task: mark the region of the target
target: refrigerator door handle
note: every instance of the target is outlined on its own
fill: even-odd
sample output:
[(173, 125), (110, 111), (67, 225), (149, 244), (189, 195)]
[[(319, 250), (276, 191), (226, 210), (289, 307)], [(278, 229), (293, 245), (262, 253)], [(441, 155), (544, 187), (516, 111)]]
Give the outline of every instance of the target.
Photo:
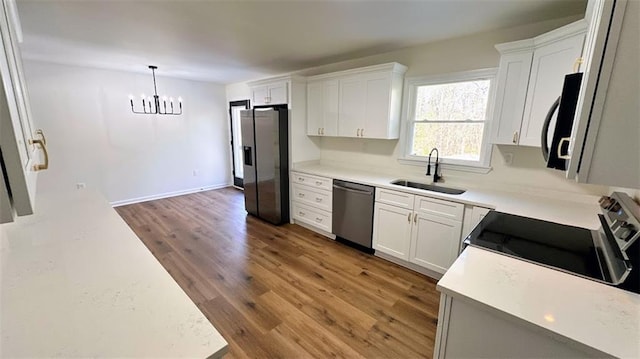
[(558, 108), (560, 103), (561, 98), (558, 97), (549, 110), (546, 116), (541, 133), (541, 148), (543, 157), (546, 163), (549, 159), (549, 152), (548, 135), (550, 124), (554, 114)]

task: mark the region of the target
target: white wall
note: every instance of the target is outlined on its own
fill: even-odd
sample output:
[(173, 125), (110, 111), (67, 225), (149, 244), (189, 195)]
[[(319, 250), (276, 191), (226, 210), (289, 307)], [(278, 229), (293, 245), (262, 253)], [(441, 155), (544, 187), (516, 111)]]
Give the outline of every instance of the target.
[(34, 121), (46, 133), (50, 155), (50, 168), (39, 176), (39, 191), (62, 191), (75, 189), (77, 183), (85, 183), (87, 187), (100, 190), (110, 202), (122, 202), (203, 188), (224, 186), (230, 183), (229, 128), (224, 85), (161, 77), (157, 77), (159, 94), (184, 97), (184, 113), (178, 116), (137, 115), (131, 113), (128, 95), (133, 93), (138, 99), (141, 93), (152, 95), (152, 76), (117, 71), (25, 61), (25, 69)]
[(250, 89), (246, 82), (241, 83), (230, 84), (225, 87), (226, 93), (227, 102), (235, 101), (248, 100), (251, 98)]

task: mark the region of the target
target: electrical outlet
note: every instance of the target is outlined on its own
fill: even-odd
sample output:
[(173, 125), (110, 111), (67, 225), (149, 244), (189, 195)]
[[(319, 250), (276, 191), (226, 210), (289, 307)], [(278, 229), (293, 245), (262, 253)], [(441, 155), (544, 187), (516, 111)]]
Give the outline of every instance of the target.
[(503, 153), (503, 158), (504, 164), (508, 166), (512, 165), (513, 161), (513, 153)]
[(76, 188), (77, 190), (81, 190), (86, 188), (86, 184), (84, 183), (76, 183)]
[(197, 176), (199, 175), (199, 171), (198, 169), (194, 169), (192, 172), (193, 176)]

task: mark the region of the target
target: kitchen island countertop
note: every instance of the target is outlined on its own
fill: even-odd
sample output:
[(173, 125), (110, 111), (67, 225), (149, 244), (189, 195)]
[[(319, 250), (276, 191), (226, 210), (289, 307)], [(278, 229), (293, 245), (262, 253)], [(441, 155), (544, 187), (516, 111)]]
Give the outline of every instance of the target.
[(585, 346), (595, 352), (595, 356), (611, 356), (623, 358), (640, 358), (640, 295), (566, 273), (474, 247), (467, 247), (438, 283), (437, 288), (444, 294), (493, 311), (507, 319), (511, 318), (536, 330), (542, 329), (562, 342), (572, 344), (577, 347)]
[(16, 222), (0, 225), (0, 311), (0, 357), (174, 357), (206, 358), (220, 357), (226, 353), (228, 346), (224, 339), (133, 232), (101, 195), (88, 189), (66, 193), (38, 193), (35, 215), (17, 218)]

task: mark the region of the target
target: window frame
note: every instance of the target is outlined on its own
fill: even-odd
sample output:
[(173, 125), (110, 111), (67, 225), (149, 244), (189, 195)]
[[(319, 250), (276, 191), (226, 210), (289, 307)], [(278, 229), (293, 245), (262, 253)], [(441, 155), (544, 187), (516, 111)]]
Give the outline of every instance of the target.
[(405, 78), (401, 133), (403, 152), (399, 162), (405, 164), (423, 166), (427, 163), (428, 156), (419, 156), (411, 154), (413, 141), (414, 124), (422, 121), (414, 121), (417, 92), (418, 87), (424, 86), (481, 80), (490, 80), (485, 120), (479, 161), (461, 160), (457, 159), (441, 158), (440, 163), (446, 168), (475, 172), (487, 173), (491, 170), (490, 165), (492, 150), (492, 145), (489, 140), (491, 129), (497, 78), (497, 68), (483, 69), (436, 75), (409, 77)]

